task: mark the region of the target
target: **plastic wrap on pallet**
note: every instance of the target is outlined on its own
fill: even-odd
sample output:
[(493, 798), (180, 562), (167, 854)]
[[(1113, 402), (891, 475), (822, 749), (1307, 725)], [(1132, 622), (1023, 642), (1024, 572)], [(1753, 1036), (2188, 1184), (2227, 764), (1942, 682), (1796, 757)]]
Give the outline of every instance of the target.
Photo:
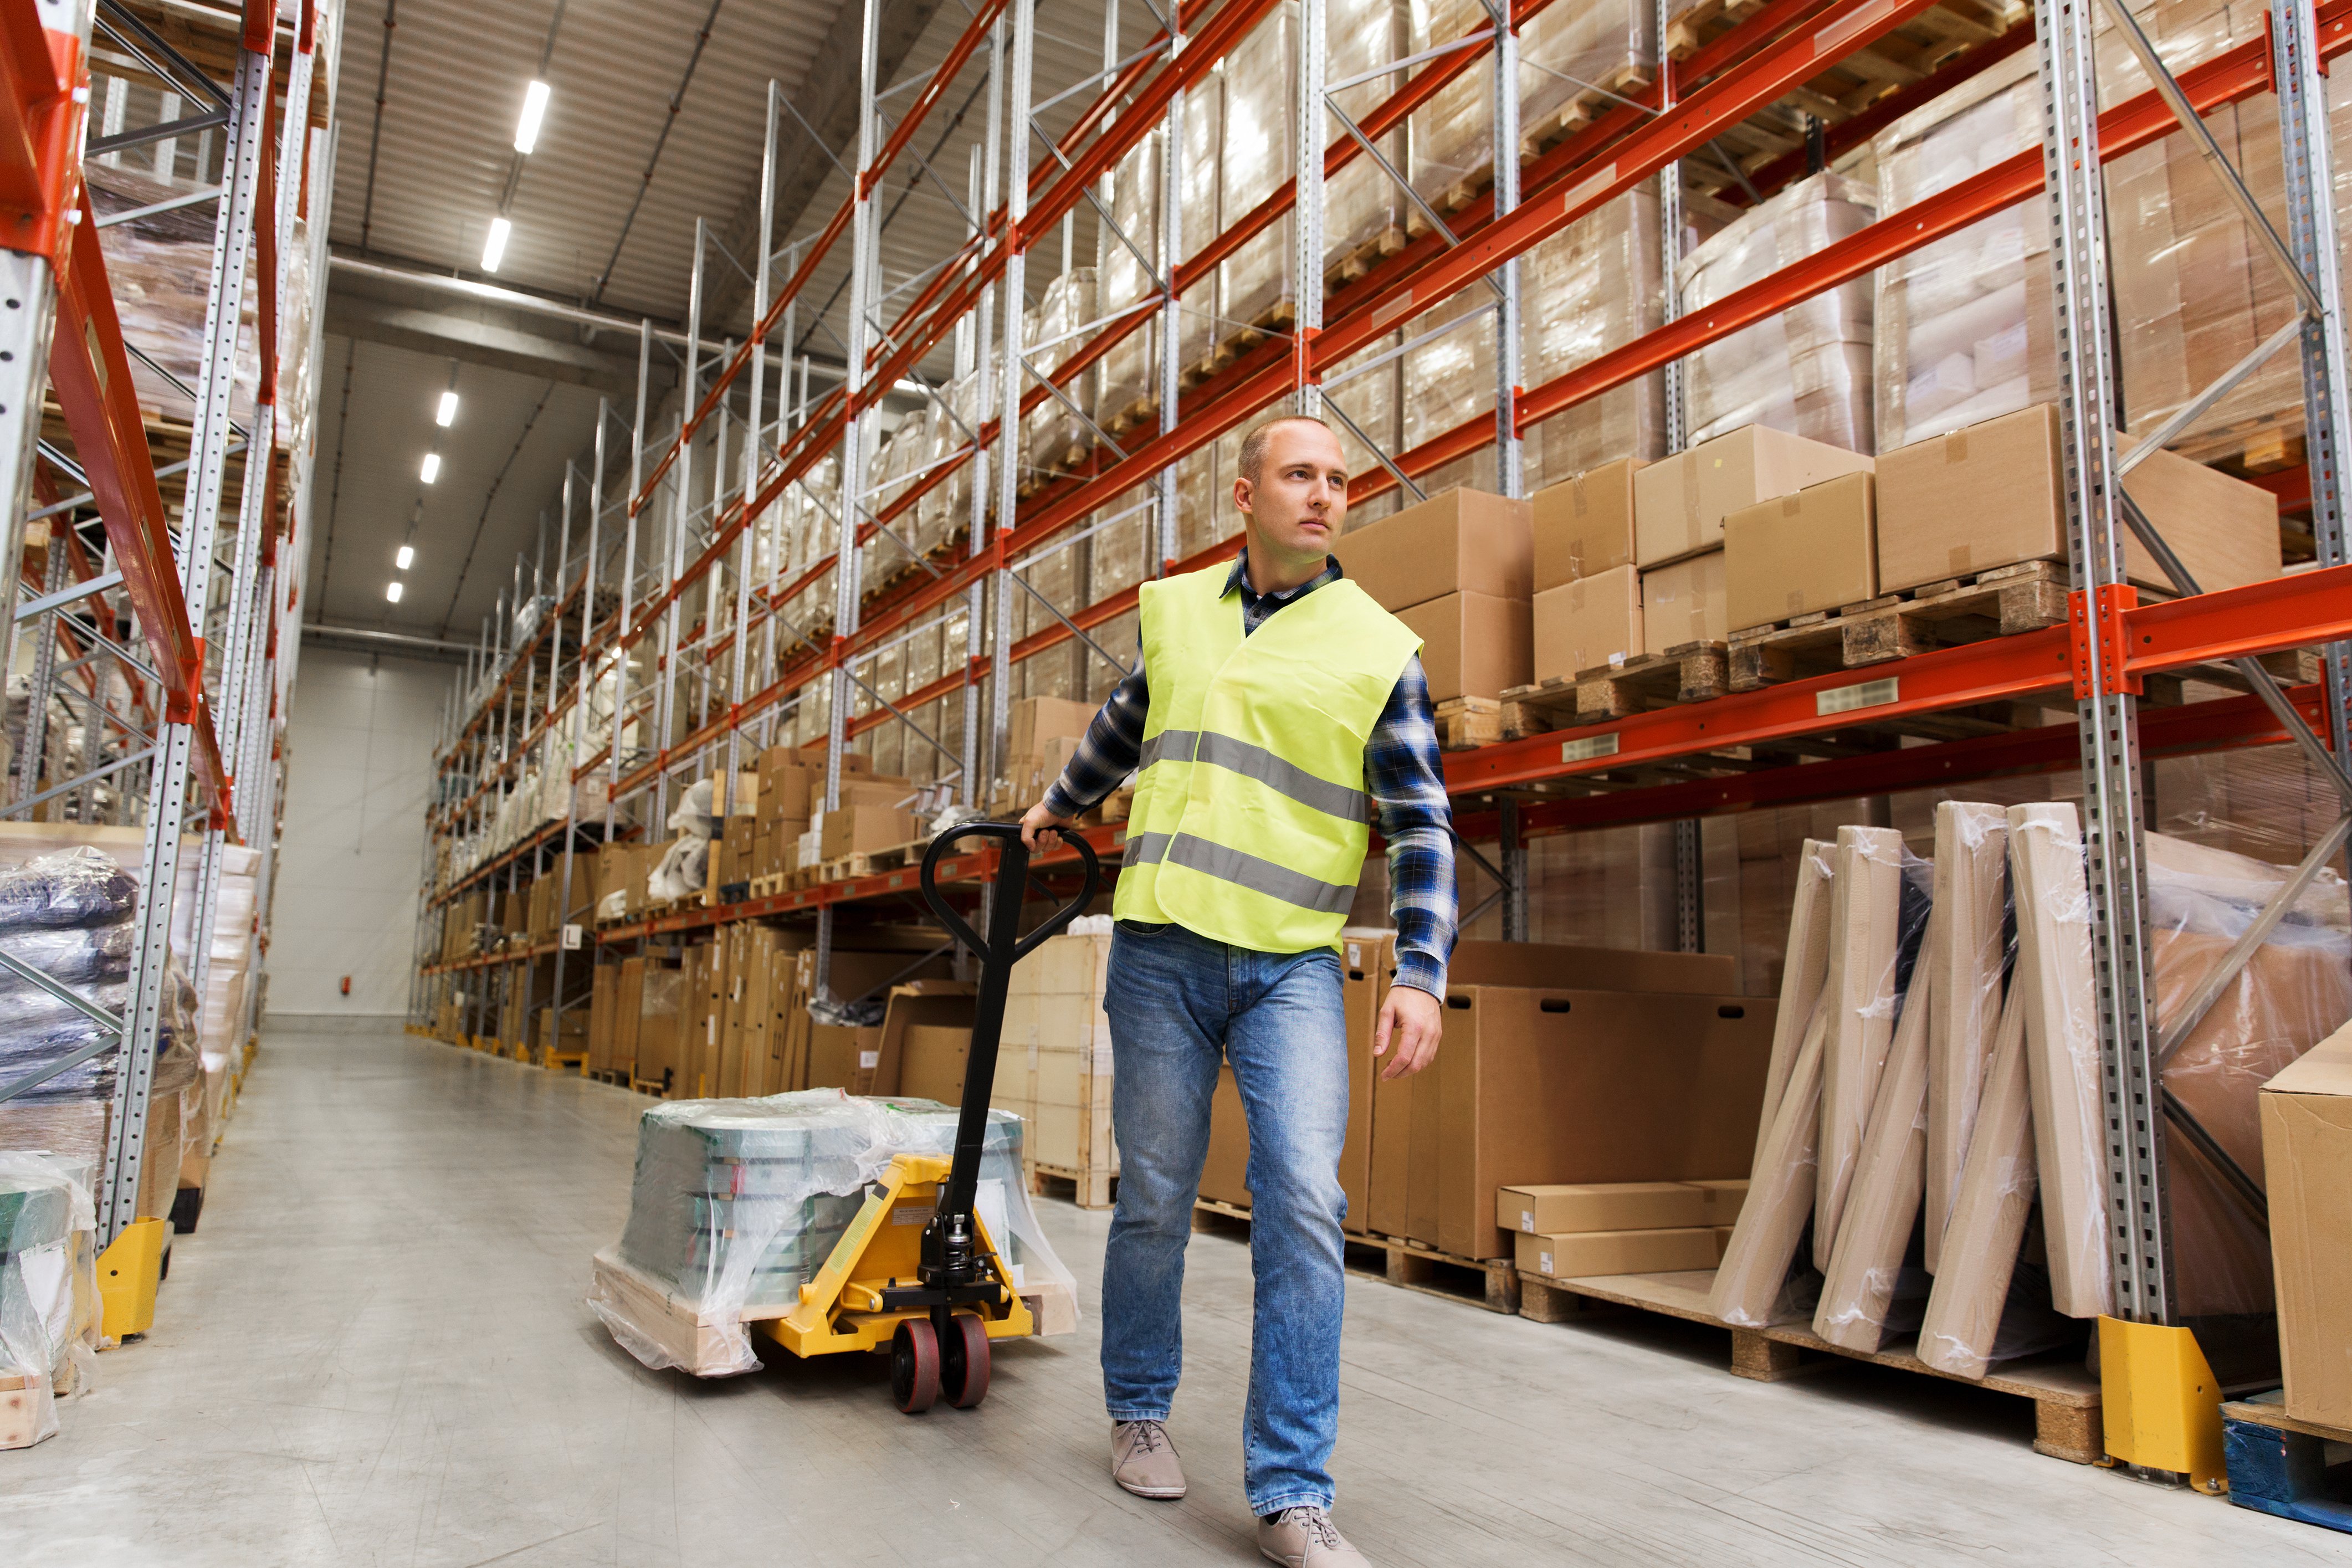
[[(1402, 450), (1410, 450), (1463, 423), (1494, 412), (1496, 389), (1495, 295), (1484, 287), (1466, 289), (1407, 321), (1402, 331), (1406, 342), (1427, 337), (1401, 356), (1404, 388), (1400, 432)], [(1426, 492), (1477, 482), (1474, 478), (1444, 470), (1418, 480)], [(1482, 452), (1471, 461), (1483, 464), (1480, 473), (1492, 474), (1492, 452)]]
[(1178, 560), (1186, 560), (1241, 531), (1241, 515), (1230, 498), (1242, 436), (1237, 430), (1181, 458), (1177, 466)]
[[(1092, 409), (1095, 370), (1090, 368), (1059, 385), (1060, 397), (1048, 391), (1022, 420), (1029, 480), (1041, 481), (1073, 471), (1093, 447), (1095, 435), (1073, 409)], [(1096, 268), (1075, 268), (1048, 283), (1039, 304), (1024, 328), (1028, 363), (1040, 378), (1059, 368), (1084, 345), (1078, 331), (1096, 319)], [(1035, 384), (1034, 377), (1024, 375), (1024, 385)]]
[[(213, 258), (216, 205), (200, 203), (109, 225), (97, 231), (125, 341), (141, 351), (131, 362), (135, 396), (142, 408), (158, 411), (177, 423), (190, 419), (203, 368), (205, 321)], [(217, 181), (217, 154), (209, 177), (160, 177), (99, 158), (89, 159), (85, 170), (94, 210), (99, 218), (194, 194)], [(258, 381), (257, 294), (248, 289), (235, 361), (234, 417), (242, 423), (249, 417)], [(197, 139), (180, 138), (175, 143), (194, 153)], [(219, 132), (204, 139), (216, 148)]]
[[(1872, 395), (1873, 300), (1868, 279), (1855, 279), (1824, 291), (1696, 352), (1686, 359), (1686, 394), (1694, 444), (1745, 425), (1759, 424), (1856, 451), (1874, 451)], [(1790, 186), (1705, 241), (1676, 266), (1684, 312), (1704, 311), (1712, 302), (1809, 257), (1873, 221), (1876, 193), (1863, 183), (1827, 171)]]
[[(1664, 323), (1661, 221), (1654, 181), (1603, 205), (1528, 252), (1521, 261), (1523, 378), (1528, 387), (1545, 384)], [(1654, 372), (1599, 395), (1542, 423), (1537, 447), (1542, 481), (1556, 482), (1628, 455), (1648, 462), (1664, 456), (1664, 377)]]
[[(1387, 333), (1333, 370), (1325, 384), (1326, 421), (1336, 429), (1350, 476), (1376, 472), (1383, 456), (1392, 459), (1412, 443), (1400, 416), (1400, 379), (1406, 372), (1405, 356), (1392, 354), (1397, 336)], [(1348, 529), (1360, 527), (1391, 514), (1399, 507), (1402, 491), (1394, 489), (1370, 501), (1350, 505), (1344, 522)], [(1377, 455), (1366, 443), (1367, 439), (1379, 448)], [(1386, 355), (1384, 363), (1371, 363)]]
[[(1403, 248), (1406, 199), (1392, 178), (1372, 159), (1360, 154), (1325, 182), (1323, 267), (1328, 284), (1344, 284), (1364, 266)], [(1411, 18), (1405, 0), (1331, 0), (1325, 9), (1325, 79), (1328, 85), (1363, 76), (1405, 55)], [(1404, 85), (1402, 73), (1371, 79), (1332, 94), (1336, 108), (1358, 121)], [(1401, 130), (1373, 142), (1391, 165), (1402, 169), (1405, 137)], [(1326, 118), (1330, 141), (1346, 136), (1336, 118)]]
[[(1592, 0), (1589, 3), (1552, 5), (1528, 20), (1520, 29), (1519, 99), (1522, 161), (1548, 148), (1628, 99), (1637, 97), (1654, 73), (1654, 7), (1644, 0)], [(1413, 188), (1443, 213), (1467, 205), (1491, 184), (1494, 127), (1492, 56), (1486, 54), (1410, 118), (1412, 150), (1409, 176)], [(1478, 0), (1412, 0), (1412, 53), (1431, 50), (1489, 25), (1489, 13)]]
[[(1222, 148), (1222, 205), (1227, 224), (1244, 216), (1295, 176), (1295, 151), (1297, 17), (1293, 0), (1285, 0), (1247, 36), (1224, 61), (1225, 122)], [(1286, 214), (1244, 245), (1221, 264), (1222, 317), (1214, 335), (1221, 343), (1248, 327), (1287, 331), (1294, 297), (1292, 219)]]
[[(630, 1210), (619, 1255), (720, 1331), (730, 1352), (717, 1364), (687, 1368), (702, 1375), (726, 1375), (760, 1368), (743, 1321), (782, 1316), (815, 1276), (863, 1205), (866, 1186), (882, 1177), (898, 1153), (950, 1154), (959, 1112), (934, 1100), (858, 1099), (829, 1088), (751, 1100), (676, 1101), (655, 1106), (641, 1120)], [(1022, 1122), (1006, 1112), (991, 1112), (985, 1136), (976, 1211), (1013, 1271), (1016, 1293), (1048, 1285), (1068, 1292), (1075, 1282), (1050, 1246), (1030, 1205), (1022, 1169)], [(636, 1321), (637, 1307), (600, 1283), (588, 1302), (621, 1345), (649, 1367), (680, 1366), (659, 1326)]]
[(93, 1200), (94, 1167), (62, 1154), (31, 1152), (0, 1152), (0, 1386), (22, 1391), (21, 1405), (0, 1431), (0, 1447), (27, 1447), (57, 1434), (58, 1401), (89, 1390), (101, 1331), (96, 1269), (96, 1218)]

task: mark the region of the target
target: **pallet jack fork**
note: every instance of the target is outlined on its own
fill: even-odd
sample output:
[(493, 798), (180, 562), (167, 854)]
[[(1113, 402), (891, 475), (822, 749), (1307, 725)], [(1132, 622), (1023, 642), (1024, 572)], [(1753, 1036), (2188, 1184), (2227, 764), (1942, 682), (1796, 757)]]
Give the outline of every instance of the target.
[[(889, 1348), (893, 1401), (908, 1415), (927, 1411), (943, 1393), (957, 1408), (978, 1405), (989, 1387), (992, 1340), (1030, 1334), (1034, 1324), (999, 1247), (975, 1211), (979, 1174), (1011, 973), (1017, 962), (1069, 923), (1093, 900), (1100, 882), (1100, 865), (1086, 840), (1066, 828), (1058, 831), (1082, 856), (1084, 889), (1024, 939), (1018, 932), (1030, 857), (1015, 825), (974, 821), (942, 835), (930, 845), (920, 868), (920, 889), (935, 914), (982, 964), (953, 1157), (900, 1152), (868, 1190), (862, 1208), (788, 1315), (759, 1325), (766, 1336), (800, 1356)], [(983, 936), (962, 919), (937, 889), (935, 864), (951, 844), (972, 836), (1003, 839)]]

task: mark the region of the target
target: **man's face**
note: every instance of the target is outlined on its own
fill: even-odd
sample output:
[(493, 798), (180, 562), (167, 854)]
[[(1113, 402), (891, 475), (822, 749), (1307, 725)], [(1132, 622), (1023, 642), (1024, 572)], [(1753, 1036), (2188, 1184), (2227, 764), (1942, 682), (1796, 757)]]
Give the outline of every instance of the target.
[(1257, 480), (1237, 478), (1234, 493), (1237, 506), (1251, 517), (1256, 536), (1272, 551), (1284, 555), (1321, 557), (1342, 529), (1347, 504), (1348, 473), (1337, 437), (1320, 424), (1301, 420), (1278, 424), (1268, 431)]

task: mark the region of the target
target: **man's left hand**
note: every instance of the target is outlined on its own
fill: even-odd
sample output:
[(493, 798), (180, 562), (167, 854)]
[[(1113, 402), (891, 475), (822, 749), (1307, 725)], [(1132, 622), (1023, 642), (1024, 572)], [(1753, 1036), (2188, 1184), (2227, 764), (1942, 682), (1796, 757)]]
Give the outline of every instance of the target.
[(1374, 1028), (1373, 1057), (1389, 1054), (1391, 1058), (1380, 1075), (1385, 1079), (1393, 1079), (1420, 1071), (1434, 1059), (1442, 1037), (1442, 1001), (1429, 993), (1412, 986), (1398, 985), (1390, 988)]

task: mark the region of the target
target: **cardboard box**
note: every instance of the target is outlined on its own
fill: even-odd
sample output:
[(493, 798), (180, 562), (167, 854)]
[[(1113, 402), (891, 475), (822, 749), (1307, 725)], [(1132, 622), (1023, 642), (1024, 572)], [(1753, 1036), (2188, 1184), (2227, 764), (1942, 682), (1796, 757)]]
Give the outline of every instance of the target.
[(1099, 705), (1083, 701), (1047, 696), (1021, 697), (1010, 704), (1006, 757), (1033, 757), (1038, 755), (1053, 739), (1083, 737)]
[(1341, 536), (1331, 547), (1345, 574), (1384, 607), (1395, 613), (1461, 592), (1524, 602), (1533, 593), (1530, 503), (1468, 489), (1454, 489)]
[(757, 815), (761, 790), (761, 780), (757, 771), (751, 769), (739, 770), (731, 788), (724, 769), (711, 775), (713, 816), (751, 816)]
[(1707, 1227), (1610, 1230), (1551, 1235), (1525, 1233), (1516, 1237), (1516, 1262), (1519, 1268), (1555, 1279), (1586, 1279), (1619, 1275), (1714, 1268), (1719, 1257), (1714, 1230)]
[(1719, 550), (1641, 573), (1645, 653), (1663, 653), (1690, 642), (1723, 642), (1728, 636), (1724, 555)]
[(1711, 1225), (1707, 1194), (1695, 1184), (1677, 1182), (1542, 1184), (1500, 1188), (1496, 1199), (1496, 1223), (1511, 1232), (1531, 1235), (1682, 1228)]
[(918, 823), (912, 813), (892, 806), (868, 804), (825, 813), (822, 838), (822, 856), (828, 860), (854, 854), (865, 854), (906, 844), (918, 837)]
[(1640, 655), (1646, 647), (1641, 573), (1629, 563), (1538, 592), (1532, 604), (1532, 680), (1561, 679)]
[(1407, 1182), (1408, 1237), (1467, 1259), (1509, 1256), (1509, 1234), (1496, 1223), (1497, 1190), (1504, 1185), (1696, 1180), (1750, 1164), (1773, 1026), (1773, 1009), (1744, 998), (1470, 986), (1448, 989), (1442, 1049), (1413, 1096)]
[(1640, 458), (1624, 457), (1537, 491), (1530, 500), (1532, 531), (1532, 588), (1536, 594), (1635, 563), (1633, 482), (1636, 472), (1647, 465)]
[(2324, 1040), (2266, 1083), (2259, 1095), (2263, 1181), (2267, 1190), (2285, 1407), (2290, 1417), (2337, 1428), (2352, 1428), (2352, 1025)]
[[(2064, 561), (2066, 552), (2056, 409), (2046, 403), (1890, 452), (1879, 461), (1878, 544), (1881, 591), (1888, 593), (2032, 560)], [(2173, 453), (2158, 450), (2132, 470), (2124, 486), (2206, 592), (2275, 577), (2281, 570), (2275, 500), (2268, 492)], [(2131, 583), (2170, 593), (2171, 584), (2137, 541), (2126, 531), (2125, 567)], [(2131, 449), (2131, 437), (2116, 437), (2117, 455)]]
[(1245, 1114), (1232, 1067), (1221, 1064), (1213, 1097), (1211, 1131), (1199, 1189), (1201, 1196), (1246, 1208), (1251, 1201), (1246, 1177), (1249, 1145)]
[(1749, 1186), (1748, 1178), (1734, 1179), (1703, 1179), (1688, 1184), (1700, 1189), (1706, 1199), (1706, 1208), (1703, 1224), (1727, 1229), (1735, 1224), (1744, 1205)]
[(1758, 425), (1733, 430), (1640, 469), (1633, 477), (1637, 564), (1646, 569), (1717, 548), (1723, 542), (1723, 520), (1732, 512), (1849, 472), (1871, 470), (1874, 460), (1857, 453)]
[(686, 976), (679, 966), (659, 962), (647, 962), (643, 969), (639, 988), (639, 1003), (632, 1073), (636, 1079), (672, 1087), (680, 1066), (679, 1051), (683, 1013), (687, 1000)]
[(715, 875), (711, 879), (713, 886), (722, 888), (746, 881), (754, 874), (752, 868), (755, 819), (749, 816), (733, 816), (725, 819), (726, 826), (719, 840), (714, 844)]
[(1398, 617), (1423, 640), (1421, 656), (1433, 703), (1465, 696), (1495, 700), (1507, 689), (1531, 680), (1531, 611), (1526, 598), (1509, 599), (1467, 591), (1430, 600), (1402, 611)]
[(808, 1088), (839, 1088), (854, 1095), (875, 1094), (874, 1079), (881, 1062), (882, 1026), (853, 1026), (814, 1025), (810, 1028)]
[(1731, 513), (1725, 519), (1724, 570), (1728, 628), (1737, 631), (1862, 602), (1879, 594), (1873, 474), (1858, 470)]
[(1385, 994), (1386, 973), (1380, 962), (1383, 933), (1377, 931), (1343, 931), (1343, 1005), (1349, 1046), (1349, 1089), (1347, 1131), (1340, 1159), (1339, 1178), (1346, 1206), (1342, 1229), (1360, 1235), (1370, 1230), (1370, 1184), (1374, 1088), (1383, 1063), (1372, 1056), (1373, 1033)]

